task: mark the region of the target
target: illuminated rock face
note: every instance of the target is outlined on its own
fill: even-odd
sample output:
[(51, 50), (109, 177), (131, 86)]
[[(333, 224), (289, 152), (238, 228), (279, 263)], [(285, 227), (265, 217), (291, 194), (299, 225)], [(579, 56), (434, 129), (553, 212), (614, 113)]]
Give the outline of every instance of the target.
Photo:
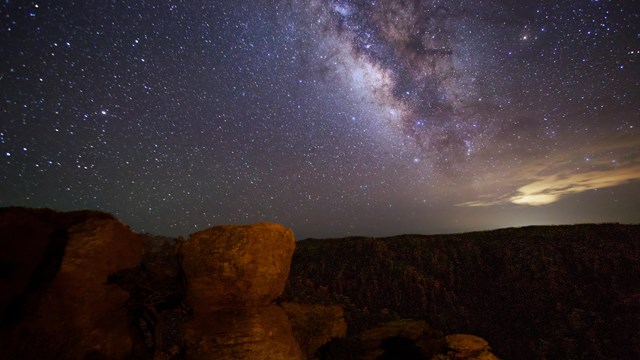
[(233, 307), (265, 306), (271, 303), (283, 292), (288, 275), (292, 256), (295, 246), (294, 236), (291, 230), (281, 225), (269, 223), (261, 223), (253, 225), (239, 226), (228, 225), (215, 227), (192, 234), (182, 246), (183, 267), (189, 282), (189, 299), (195, 311), (209, 311)]
[(295, 241), (291, 230), (280, 225), (267, 223), (243, 226), (219, 226), (193, 234), (181, 246), (180, 251), (184, 271), (188, 281), (187, 298), (193, 308), (193, 319), (184, 324), (184, 330), (187, 359), (288, 359), (295, 360), (304, 358), (299, 346), (294, 337), (289, 319), (282, 308), (272, 303), (282, 293), (288, 276), (291, 259), (295, 246)]
[[(61, 213), (46, 209), (0, 208), (0, 264), (6, 276), (0, 279), (2, 322), (0, 330), (0, 359), (25, 359), (48, 358), (73, 359), (107, 359), (154, 358), (162, 358), (163, 346), (167, 316), (180, 311), (178, 303), (165, 309), (149, 305), (147, 314), (134, 312), (141, 288), (163, 292), (170, 283), (165, 280), (184, 277), (186, 285), (186, 306), (193, 310), (188, 322), (172, 323), (182, 340), (174, 343), (180, 348), (172, 349), (171, 354), (181, 353), (187, 359), (304, 359), (303, 355), (293, 334), (291, 324), (284, 309), (272, 303), (283, 292), (295, 244), (291, 230), (280, 225), (265, 223), (247, 226), (221, 226), (195, 233), (177, 249), (167, 242), (158, 254), (150, 253), (143, 262), (145, 241), (151, 238), (133, 232), (110, 214), (87, 211)], [(144, 317), (148, 342), (141, 346), (141, 321)], [(182, 260), (183, 269), (179, 261), (172, 267), (172, 253)], [(163, 280), (156, 283), (144, 283), (143, 279)], [(154, 316), (162, 330), (157, 332)], [(176, 291), (185, 293), (185, 288), (178, 287)], [(164, 262), (157, 259), (164, 256)]]
[(224, 359), (233, 360), (300, 360), (305, 359), (293, 335), (289, 319), (283, 309), (276, 305), (261, 306), (263, 307), (226, 309), (208, 313), (194, 313), (194, 319), (185, 324), (184, 335), (187, 350), (185, 359), (194, 360)]
[(447, 347), (449, 350), (448, 355), (450, 359), (484, 360), (497, 360), (498, 358), (490, 352), (491, 349), (487, 341), (477, 336), (466, 334), (453, 334), (446, 336)]

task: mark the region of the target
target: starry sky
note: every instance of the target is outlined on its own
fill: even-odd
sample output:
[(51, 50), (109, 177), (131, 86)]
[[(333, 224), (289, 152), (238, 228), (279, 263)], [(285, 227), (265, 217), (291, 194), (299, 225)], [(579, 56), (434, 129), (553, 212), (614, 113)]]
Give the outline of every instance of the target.
[(526, 225), (595, 222), (640, 223), (640, 5), (638, 1), (574, 0), (555, 1), (501, 0), (329, 0), (5, 1), (0, 4), (0, 92), (0, 206), (50, 207), (61, 210), (96, 209), (112, 212), (136, 231), (175, 236), (226, 223), (278, 222), (292, 228), (298, 238), (358, 235), (383, 236), (404, 233), (443, 233)]

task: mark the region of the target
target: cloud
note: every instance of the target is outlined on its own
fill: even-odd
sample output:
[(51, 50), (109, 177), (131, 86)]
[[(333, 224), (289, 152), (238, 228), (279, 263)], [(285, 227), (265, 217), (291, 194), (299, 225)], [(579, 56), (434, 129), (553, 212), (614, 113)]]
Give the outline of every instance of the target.
[(566, 175), (559, 174), (548, 176), (523, 186), (517, 189), (517, 194), (509, 198), (509, 202), (516, 204), (523, 205), (537, 206), (550, 204), (559, 200), (565, 196), (586, 191), (617, 186), (636, 180), (640, 180), (640, 165), (630, 167), (619, 168)]
[(464, 207), (484, 207), (491, 206), (502, 205), (508, 202), (505, 198), (505, 196), (503, 196), (496, 198), (492, 196), (485, 195), (480, 198), (481, 199), (466, 202), (458, 204), (455, 206)]
[[(500, 185), (514, 190), (504, 193), (485, 194), (474, 200), (461, 203), (455, 206), (468, 207), (483, 207), (510, 204), (530, 206), (542, 206), (556, 202), (567, 196), (591, 190), (613, 187), (640, 180), (640, 141), (633, 139), (615, 139), (617, 140), (592, 146), (588, 149), (582, 149), (564, 154), (546, 158), (542, 161), (533, 161), (524, 166), (514, 169)], [(619, 154), (620, 161), (611, 161), (611, 154)], [(594, 155), (586, 161), (584, 157), (584, 152)], [(499, 183), (499, 179), (493, 179), (495, 184)]]

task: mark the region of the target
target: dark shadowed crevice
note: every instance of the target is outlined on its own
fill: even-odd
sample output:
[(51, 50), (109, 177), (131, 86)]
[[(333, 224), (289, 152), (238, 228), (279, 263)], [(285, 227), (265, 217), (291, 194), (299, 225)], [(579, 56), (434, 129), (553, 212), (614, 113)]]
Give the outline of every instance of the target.
[(42, 259), (31, 275), (27, 287), (25, 291), (13, 298), (8, 305), (1, 323), (0, 327), (4, 329), (9, 328), (24, 318), (26, 314), (26, 309), (33, 308), (34, 303), (40, 300), (39, 294), (48, 287), (57, 274), (60, 269), (69, 237), (66, 229), (56, 228), (50, 235)]
[(421, 349), (417, 346), (415, 341), (406, 337), (394, 336), (384, 339), (381, 344), (381, 348), (385, 351), (383, 354), (376, 358), (376, 360), (397, 360), (401, 359), (406, 360), (428, 360), (429, 358), (422, 353)]

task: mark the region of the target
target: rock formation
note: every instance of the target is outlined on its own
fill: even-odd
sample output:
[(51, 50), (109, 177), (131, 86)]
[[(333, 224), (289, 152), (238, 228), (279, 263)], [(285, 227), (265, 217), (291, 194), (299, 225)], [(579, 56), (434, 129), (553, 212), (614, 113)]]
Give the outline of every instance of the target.
[(304, 359), (299, 347), (293, 336), (289, 320), (283, 309), (274, 304), (260, 307), (224, 309), (208, 313), (198, 313), (194, 311), (193, 320), (186, 323), (184, 332), (187, 351), (186, 359), (192, 360), (225, 359), (232, 360), (239, 359), (274, 360), (278, 359), (287, 360), (299, 360)]
[(282, 303), (281, 305), (287, 314), (291, 322), (293, 333), (307, 359), (314, 359), (319, 348), (333, 339), (346, 337), (347, 333), (347, 325), (344, 318), (344, 312), (341, 306), (337, 305), (306, 304), (288, 303)]
[(0, 214), (0, 237), (4, 249), (11, 248), (9, 256), (2, 259), (4, 268), (16, 269), (16, 273), (6, 286), (10, 290), (2, 295), (5, 311), (3, 321), (2, 347), (5, 358), (66, 358), (70, 359), (97, 358), (124, 359), (130, 356), (132, 345), (131, 329), (128, 322), (126, 304), (129, 294), (116, 286), (107, 284), (108, 275), (118, 270), (138, 265), (142, 255), (142, 238), (109, 214), (90, 212), (58, 213), (47, 210), (32, 210), (15, 208), (3, 210)]
[(498, 358), (490, 352), (491, 349), (487, 341), (477, 336), (465, 334), (453, 334), (446, 336), (447, 348), (450, 350), (447, 354), (449, 359), (485, 360), (497, 360)]
[(188, 300), (193, 308), (193, 319), (185, 323), (184, 328), (188, 359), (304, 359), (298, 344), (293, 336), (289, 320), (283, 309), (272, 303), (283, 292), (295, 243), (291, 230), (277, 224), (261, 223), (248, 226), (220, 226), (193, 234), (182, 245), (180, 250), (185, 273), (188, 279)]
[(195, 360), (206, 359), (287, 360), (348, 358), (353, 359), (447, 359), (494, 360), (487, 342), (475, 336), (458, 334), (445, 337), (422, 321), (404, 320), (383, 323), (352, 338), (345, 338), (347, 330), (343, 308), (338, 305), (275, 303), (285, 287), (295, 243), (291, 230), (280, 225), (267, 223), (240, 226), (224, 225), (194, 233), (186, 241), (136, 234), (110, 214), (88, 211), (61, 213), (46, 209), (0, 208), (0, 359), (84, 359)]
[(186, 275), (189, 280), (189, 299), (195, 311), (207, 312), (220, 309), (236, 307), (264, 306), (273, 302), (283, 291), (289, 271), (292, 256), (295, 246), (295, 241), (291, 230), (280, 225), (268, 223), (261, 223), (248, 226), (218, 226), (192, 234), (182, 246), (183, 266)]
[[(1, 359), (26, 359), (49, 358), (72, 359), (172, 359), (304, 359), (293, 333), (289, 317), (274, 301), (283, 292), (295, 243), (291, 230), (279, 225), (266, 223), (244, 226), (219, 226), (193, 234), (185, 241), (138, 235), (109, 214), (88, 211), (65, 213), (44, 209), (0, 208), (0, 271), (0, 310), (2, 314)], [(319, 320), (311, 314), (314, 310), (323, 316), (332, 315), (322, 332), (305, 343), (307, 349), (316, 348), (331, 337), (344, 335), (346, 326), (338, 308), (289, 304), (288, 308), (295, 315), (297, 333), (303, 332), (304, 320)]]
[(442, 332), (431, 329), (423, 320), (404, 319), (382, 323), (361, 333), (356, 336), (348, 338), (336, 338), (321, 347), (318, 352), (320, 360), (345, 359), (370, 360), (456, 360), (460, 359), (473, 360), (498, 360), (484, 339), (472, 335), (456, 334), (445, 337)]

